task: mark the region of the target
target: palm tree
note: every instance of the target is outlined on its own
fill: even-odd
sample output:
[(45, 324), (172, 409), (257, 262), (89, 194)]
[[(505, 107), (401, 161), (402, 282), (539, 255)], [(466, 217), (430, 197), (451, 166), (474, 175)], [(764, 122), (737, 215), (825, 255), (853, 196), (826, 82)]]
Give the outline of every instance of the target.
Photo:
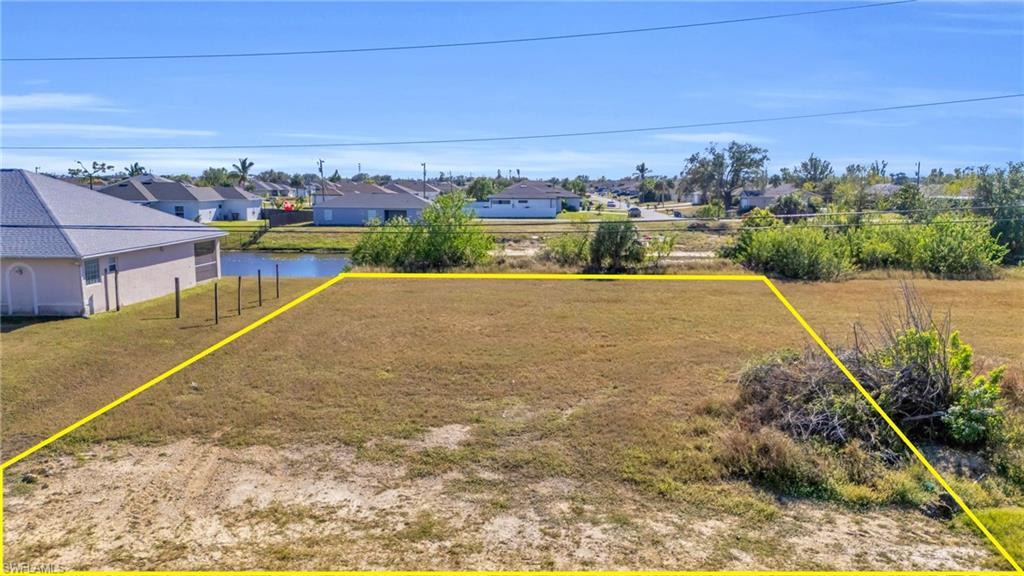
[(143, 175), (147, 173), (146, 167), (141, 166), (138, 162), (134, 162), (129, 166), (124, 168), (128, 176), (131, 177)]
[(232, 167), (238, 174), (238, 185), (244, 185), (248, 180), (249, 172), (254, 165), (254, 163), (249, 161), (248, 158), (240, 158), (237, 164), (233, 164)]

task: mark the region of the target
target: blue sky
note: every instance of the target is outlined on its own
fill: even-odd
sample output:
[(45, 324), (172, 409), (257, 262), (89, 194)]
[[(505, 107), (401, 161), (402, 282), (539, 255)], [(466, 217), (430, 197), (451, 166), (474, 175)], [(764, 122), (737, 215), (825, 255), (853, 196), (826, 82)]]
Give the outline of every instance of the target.
[[(820, 112), (1024, 92), (1024, 3), (920, 2), (912, 4), (805, 17), (633, 35), (494, 46), (374, 53), (215, 60), (3, 63), (2, 72), (2, 145), (183, 145), (303, 143), (470, 137), (625, 128)], [(932, 109), (695, 130), (522, 142), (330, 149), (178, 151), (3, 151), (2, 166), (64, 172), (78, 160), (111, 162), (120, 168), (136, 160), (157, 173), (198, 172), (208, 166), (225, 166), (246, 155), (261, 169), (314, 172), (316, 157), (348, 176), (361, 162), (364, 172), (415, 175), (426, 161), (431, 176), (440, 170), (489, 175), (517, 167), (527, 177), (625, 175), (643, 160), (658, 174), (677, 174), (687, 156), (712, 141), (742, 140), (768, 148), (772, 170), (795, 164), (813, 152), (841, 168), (850, 163), (887, 159), (891, 170), (912, 172), (918, 160), (924, 170), (1024, 159), (1024, 98)], [(298, 50), (482, 40), (687, 23), (849, 5), (845, 3), (633, 3), (308, 3), (20, 3), (2, 2), (2, 53), (8, 57)]]

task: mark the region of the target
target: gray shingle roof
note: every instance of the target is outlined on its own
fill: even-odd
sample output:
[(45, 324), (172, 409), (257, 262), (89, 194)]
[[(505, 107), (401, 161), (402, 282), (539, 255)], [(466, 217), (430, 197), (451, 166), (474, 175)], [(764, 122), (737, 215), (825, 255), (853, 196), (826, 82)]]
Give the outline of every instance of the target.
[(22, 170), (3, 169), (0, 174), (0, 254), (5, 258), (86, 258), (100, 255), (222, 237), (225, 232), (56, 179)]
[(511, 185), (491, 197), (499, 199), (540, 199), (563, 198), (574, 198), (578, 196), (558, 186), (549, 184), (545, 182), (520, 182)]
[(223, 199), (234, 200), (263, 200), (257, 195), (249, 192), (237, 186), (225, 186), (223, 187), (214, 187), (214, 189)]
[(430, 202), (412, 194), (405, 192), (384, 190), (377, 192), (349, 192), (339, 196), (329, 196), (314, 205), (314, 209), (323, 208), (355, 208), (378, 209), (421, 209), (429, 206)]
[(241, 199), (258, 200), (258, 196), (232, 186), (224, 187), (201, 187), (179, 182), (156, 176), (145, 175), (138, 177), (130, 178), (100, 189), (99, 192), (125, 200), (137, 202), (170, 201), (218, 201), (226, 199)]

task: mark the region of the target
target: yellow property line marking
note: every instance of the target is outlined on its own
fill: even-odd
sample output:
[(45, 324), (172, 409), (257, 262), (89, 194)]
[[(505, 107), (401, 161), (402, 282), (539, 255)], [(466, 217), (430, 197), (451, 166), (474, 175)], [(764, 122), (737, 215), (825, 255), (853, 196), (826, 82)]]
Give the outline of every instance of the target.
[[(0, 472), (23, 459), (230, 343), (345, 278), (475, 279), (520, 280), (620, 280), (641, 281), (678, 280), (705, 281), (755, 281), (764, 283), (850, 381), (979, 529), (1011, 565), (1015, 571), (901, 571), (900, 574), (943, 575), (966, 574), (1018, 574), (1023, 571), (1016, 561), (934, 467), (770, 280), (764, 275), (633, 275), (477, 273), (402, 273), (376, 272), (340, 274), (266, 315), (112, 402), (3, 463)], [(374, 573), (384, 576), (436, 576), (440, 574), (494, 574), (504, 576), (609, 576), (642, 575), (646, 576), (733, 575), (821, 576), (835, 574), (891, 574), (891, 571), (465, 571), (380, 571)], [(118, 571), (119, 576), (137, 575), (141, 576), (182, 575), (210, 576), (236, 574), (278, 576), (318, 574), (333, 576), (364, 576), (367, 572), (349, 571)], [(0, 473), (0, 572), (3, 572), (3, 479)], [(97, 574), (99, 571), (74, 571), (63, 574)]]
[(343, 279), (344, 275), (338, 275), (228, 336), (197, 354), (155, 377), (128, 393), (72, 424), (59, 431), (28, 449), (4, 462), (0, 467), (0, 471), (5, 470), (12, 465), (59, 439), (164, 380), (266, 323)]
[(960, 496), (947, 482), (909, 438), (904, 433), (823, 340), (813, 329), (770, 280), (765, 277), (764, 282), (817, 344), (858, 390), (875, 410), (895, 432), (898, 436), (942, 487), (955, 501), (965, 513), (1017, 572), (1023, 571), (1014, 558), (980, 520)]
[(894, 574), (908, 576), (1020, 576), (1016, 571), (947, 570), (927, 571), (913, 570), (907, 571), (855, 570), (805, 571), (783, 571), (775, 570), (753, 571), (732, 570), (720, 571), (707, 570), (701, 571), (686, 570), (676, 571), (506, 571), (452, 571), (448, 570), (428, 571), (333, 571), (329, 570), (307, 571), (258, 571), (254, 570), (232, 571), (81, 571), (41, 572), (10, 571), (5, 573), (44, 575), (60, 574), (65, 576), (106, 574), (114, 576), (327, 576), (441, 576), (449, 575), (468, 576), (876, 576), (890, 576)]

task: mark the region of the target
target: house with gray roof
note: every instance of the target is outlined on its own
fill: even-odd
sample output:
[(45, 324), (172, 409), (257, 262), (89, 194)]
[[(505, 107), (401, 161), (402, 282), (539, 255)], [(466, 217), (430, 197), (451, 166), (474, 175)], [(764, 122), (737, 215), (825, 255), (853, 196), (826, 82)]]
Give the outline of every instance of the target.
[(515, 183), (486, 199), (473, 202), (466, 207), (481, 218), (555, 218), (558, 213), (564, 209), (577, 210), (581, 207), (581, 197), (556, 185), (539, 181), (524, 181)]
[(755, 208), (767, 208), (775, 204), (780, 199), (785, 196), (795, 193), (802, 193), (801, 188), (793, 183), (784, 183), (777, 186), (770, 186), (764, 189), (758, 188), (747, 188), (734, 191), (734, 196), (739, 196), (739, 212), (742, 213), (749, 211)]
[(182, 289), (220, 277), (219, 240), (225, 232), (166, 214), (156, 210), (50, 177), (23, 170), (3, 169), (0, 175), (0, 313), (7, 315), (44, 316), (87, 316), (172, 293), (177, 278)]
[(249, 185), (252, 193), (264, 198), (275, 197), (290, 197), (296, 195), (296, 190), (290, 186), (283, 184), (269, 182), (265, 182), (260, 180), (250, 180)]
[(431, 205), (430, 201), (408, 192), (392, 190), (368, 183), (349, 183), (344, 193), (324, 196), (317, 200), (313, 207), (315, 225), (352, 226), (362, 226), (372, 221), (377, 220), (382, 222), (401, 217), (411, 221), (419, 220), (424, 209)]
[(203, 187), (151, 175), (143, 175), (126, 179), (100, 189), (99, 192), (124, 200), (149, 207), (195, 222), (247, 220), (258, 220), (260, 216), (262, 199), (258, 196), (235, 186), (217, 187)]
[(435, 183), (425, 182), (421, 180), (417, 181), (411, 180), (393, 180), (382, 186), (387, 190), (403, 192), (409, 193), (430, 200), (436, 199), (442, 192), (440, 188), (435, 185)]

